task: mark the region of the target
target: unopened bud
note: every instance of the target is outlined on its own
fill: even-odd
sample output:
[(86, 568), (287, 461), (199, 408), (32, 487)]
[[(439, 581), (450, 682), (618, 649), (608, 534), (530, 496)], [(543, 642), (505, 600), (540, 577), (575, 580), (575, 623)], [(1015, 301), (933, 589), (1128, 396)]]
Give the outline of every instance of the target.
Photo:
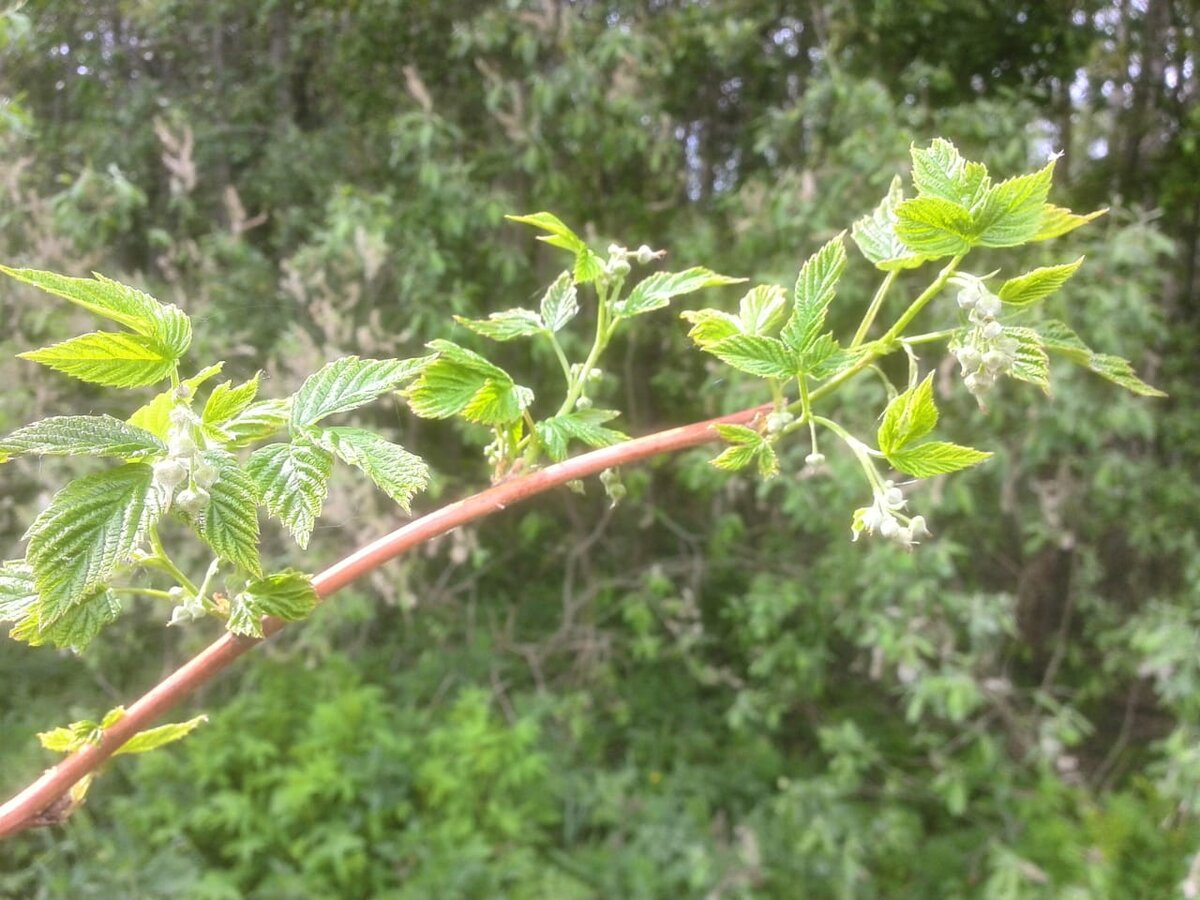
[(1002, 306), (1000, 299), (994, 295), (989, 293), (985, 293), (981, 295), (975, 308), (975, 312), (981, 317), (987, 319), (994, 318), (1000, 314)]
[(981, 355), (975, 347), (967, 345), (956, 349), (955, 354), (962, 367), (963, 372), (972, 371), (978, 367), (981, 361)]
[(979, 296), (976, 288), (973, 286), (961, 289), (957, 296), (957, 301), (960, 308), (966, 310), (971, 310), (975, 308), (979, 300)]
[(922, 538), (931, 536), (929, 531), (926, 525), (926, 521), (923, 516), (918, 515), (913, 517), (910, 521), (909, 528), (913, 539), (918, 540)]
[(1006, 371), (1011, 366), (1012, 358), (1007, 354), (997, 350), (991, 350), (984, 354), (982, 358), (983, 365), (991, 372), (996, 373)]
[(614, 242), (609, 245), (607, 249), (610, 257), (622, 257), (628, 253), (628, 250), (624, 247)]
[(219, 472), (217, 468), (208, 463), (201, 463), (193, 468), (192, 477), (198, 487), (205, 489), (212, 487), (217, 481), (219, 477)]
[(200, 487), (184, 489), (178, 495), (176, 499), (177, 508), (187, 515), (193, 517), (201, 515), (207, 507), (210, 499), (208, 492)]
[(893, 538), (899, 533), (900, 527), (898, 522), (891, 514), (883, 517), (879, 527), (879, 531), (882, 536), (886, 538)]
[(990, 321), (983, 327), (983, 336), (990, 341), (998, 338), (1003, 334), (1003, 326), (998, 322), (994, 321)]
[(825, 454), (815, 451), (808, 454), (805, 458), (805, 462), (808, 467), (815, 468), (821, 466), (826, 462)]
[(177, 487), (186, 480), (188, 473), (186, 466), (174, 459), (167, 459), (153, 464), (153, 477), (156, 482), (169, 489)]
[(599, 368), (591, 368), (587, 375), (587, 381), (594, 382), (601, 380), (603, 377), (603, 370)]
[(905, 503), (903, 492), (898, 487), (890, 487), (885, 490), (884, 497), (885, 502), (890, 509), (898, 509), (903, 507)]
[(189, 456), (196, 451), (197, 446), (193, 438), (185, 431), (179, 431), (172, 434), (168, 443), (168, 448), (171, 455), (177, 457)]
[(656, 255), (652, 249), (647, 245), (644, 244), (639, 246), (636, 252), (636, 259), (639, 264), (645, 265), (653, 261)]
[(592, 400), (586, 396), (582, 396), (577, 399), (575, 406), (577, 410), (586, 410), (592, 408), (593, 404)]
[(609, 273), (616, 277), (623, 277), (629, 274), (631, 267), (630, 263), (625, 258), (620, 258), (610, 262), (608, 269)]

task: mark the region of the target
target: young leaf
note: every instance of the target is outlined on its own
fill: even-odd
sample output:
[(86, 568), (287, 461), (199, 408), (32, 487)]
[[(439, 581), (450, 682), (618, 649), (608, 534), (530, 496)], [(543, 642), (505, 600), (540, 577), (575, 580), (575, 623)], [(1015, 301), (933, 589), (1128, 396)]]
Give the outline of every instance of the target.
[(1069, 210), (1049, 204), (1045, 204), (1042, 211), (1042, 215), (1038, 228), (1031, 241), (1041, 241), (1058, 237), (1066, 234), (1107, 213), (1109, 209), (1105, 208), (1083, 215), (1073, 213)]
[(577, 291), (570, 272), (564, 272), (552, 283), (541, 300), (540, 313), (543, 324), (552, 332), (557, 332), (574, 318), (579, 310)]
[(901, 270), (915, 268), (923, 264), (926, 258), (911, 251), (897, 235), (896, 230), (898, 219), (896, 210), (904, 200), (901, 178), (896, 175), (891, 183), (888, 194), (873, 212), (861, 218), (854, 223), (851, 234), (853, 239), (865, 257), (879, 269), (884, 271)]
[(924, 478), (956, 471), (973, 466), (991, 457), (993, 453), (981, 451), (947, 442), (932, 441), (887, 454), (888, 461), (899, 471), (917, 478)]
[(428, 357), (404, 360), (396, 359), (362, 359), (352, 356), (339, 359), (327, 365), (306, 379), (292, 400), (290, 425), (294, 429), (303, 429), (330, 415), (355, 409), (368, 403), (387, 392), (395, 390), (416, 376), (430, 362)]
[(202, 514), (192, 523), (201, 539), (222, 559), (231, 562), (254, 575), (262, 575), (258, 546), (260, 533), (257, 512), (259, 490), (256, 481), (238, 465), (237, 460), (232, 454), (219, 450), (207, 450), (200, 455), (203, 462), (215, 469), (219, 475), (209, 488), (210, 501)]
[(760, 475), (765, 478), (773, 477), (779, 470), (778, 460), (773, 448), (759, 432), (745, 426), (720, 424), (715, 426), (718, 433), (731, 445), (709, 462), (715, 467), (729, 471), (735, 471), (746, 467), (752, 463), (757, 462)]
[(1036, 385), (1046, 394), (1050, 394), (1049, 371), (1049, 360), (1037, 331), (1029, 328), (1005, 326), (1004, 335), (1013, 338), (1017, 341), (1016, 355), (1008, 374), (1015, 379)]
[(408, 401), (413, 413), (424, 418), (442, 419), (461, 414), (470, 421), (486, 424), (503, 425), (517, 420), (531, 400), (533, 395), (526, 389), (516, 385), (507, 373), (477, 354), (444, 340), (436, 340), (427, 345), (438, 354), (435, 360), (425, 366), (417, 380), (407, 392)]
[(742, 331), (747, 334), (756, 335), (768, 335), (782, 322), (788, 311), (784, 289), (776, 285), (758, 285), (745, 294), (739, 304), (738, 322)]
[(989, 247), (1007, 247), (1020, 245), (1033, 239), (1039, 232), (1055, 166), (1053, 160), (1037, 172), (1008, 179), (991, 188), (974, 216), (977, 243)]
[(0, 453), (10, 458), (22, 454), (49, 455), (85, 455), (122, 458), (132, 462), (166, 453), (167, 447), (156, 435), (107, 415), (97, 416), (65, 416), (48, 418), (23, 427), (0, 441)]
[[(128, 420), (129, 424), (146, 430), (165, 441), (168, 437), (170, 426), (169, 414), (177, 402), (177, 392), (173, 387), (159, 393), (150, 401), (134, 412)], [(220, 372), (223, 367), (223, 361), (207, 367), (196, 375), (181, 383), (193, 391)]]
[(1045, 349), (1059, 354), (1135, 394), (1150, 397), (1166, 397), (1165, 393), (1141, 380), (1133, 370), (1129, 361), (1117, 356), (1097, 353), (1088, 348), (1074, 331), (1060, 321), (1052, 320), (1039, 325), (1037, 332)]
[(134, 754), (145, 753), (182, 739), (208, 720), (207, 715), (200, 715), (188, 721), (168, 724), (139, 732), (119, 748), (113, 755)]
[(603, 273), (603, 263), (591, 250), (584, 241), (553, 214), (546, 212), (540, 212), (535, 214), (520, 216), (505, 216), (512, 221), (527, 224), (547, 232), (547, 235), (539, 235), (537, 239), (554, 246), (567, 250), (575, 254), (574, 281), (581, 284), (593, 281)]
[(246, 471), (257, 487), (258, 495), (270, 514), (279, 520), (291, 533), (301, 548), (306, 548), (316, 520), (319, 516), (326, 496), (333, 459), (327, 451), (304, 443), (274, 443), (261, 448), (253, 453), (247, 462)]
[(216, 386), (208, 398), (201, 415), (202, 423), (209, 428), (224, 423), (245, 411), (253, 402), (258, 392), (261, 373), (256, 373), (253, 378), (235, 387), (231, 380)]
[(974, 244), (974, 227), (970, 212), (959, 204), (934, 196), (922, 196), (917, 198), (903, 201), (897, 208), (896, 234), (909, 249), (929, 260), (966, 253)]
[(627, 435), (619, 431), (604, 427), (605, 423), (620, 415), (617, 411), (597, 409), (574, 410), (575, 411), (541, 421), (536, 424), (538, 437), (553, 461), (560, 462), (567, 458), (570, 440), (577, 440), (593, 448), (600, 448), (613, 445), (628, 439)]
[(938, 420), (938, 413), (933, 398), (932, 378), (934, 373), (930, 372), (922, 382), (898, 395), (889, 402), (878, 430), (877, 439), (880, 450), (890, 459), (892, 454), (929, 433), (935, 426)]
[(487, 319), (474, 320), (459, 316), (454, 317), (455, 321), (480, 335), (503, 343), (517, 338), (539, 334), (546, 330), (540, 316), (532, 311), (518, 308), (490, 314)]
[(367, 475), (374, 484), (408, 512), (412, 498), (427, 487), (429, 479), (429, 468), (418, 456), (368, 430), (349, 427), (335, 427), (314, 430), (309, 436), (323, 448), (332, 452), (347, 464), (357, 467)]
[(779, 339), (757, 335), (737, 334), (706, 346), (706, 350), (735, 369), (761, 377), (791, 378), (798, 372), (799, 366), (794, 354)]
[(704, 350), (722, 339), (743, 333), (744, 326), (741, 320), (723, 311), (712, 309), (703, 309), (699, 310), (685, 310), (680, 317), (693, 324), (687, 335)]
[(132, 388), (155, 384), (169, 377), (176, 365), (176, 358), (155, 342), (140, 335), (112, 332), (94, 332), (47, 347), (18, 354), (20, 358), (39, 363), (52, 369), (87, 382), (115, 388)]
[(44, 604), (35, 606), (10, 630), (10, 637), (34, 647), (50, 644), (60, 648), (80, 652), (98, 635), (101, 630), (116, 619), (121, 611), (120, 601), (110, 589), (103, 588), (73, 605), (53, 621), (48, 621)]
[(1000, 288), (998, 295), (1003, 302), (1015, 307), (1027, 307), (1044, 299), (1059, 290), (1081, 266), (1084, 260), (1082, 256), (1074, 262), (1061, 265), (1038, 268), (1015, 278), (1007, 280)]
[(843, 232), (827, 243), (803, 264), (794, 289), (792, 314), (781, 330), (780, 337), (790, 350), (797, 354), (803, 354), (810, 350), (824, 330), (827, 309), (835, 296), (837, 283), (845, 270), (847, 260)]
[(658, 272), (647, 277), (637, 284), (624, 301), (618, 301), (613, 308), (616, 318), (624, 319), (647, 313), (667, 306), (674, 297), (688, 294), (709, 287), (741, 283), (747, 279), (724, 276), (702, 267), (694, 267), (678, 273)]
[(920, 195), (943, 199), (970, 208), (987, 192), (990, 184), (986, 167), (979, 163), (965, 161), (951, 142), (938, 138), (927, 148), (912, 147), (911, 154), (913, 161), (912, 174), (914, 185)]
[(27, 531), (27, 559), (33, 571), (40, 599), (38, 613), (42, 629), (62, 618), (70, 608), (108, 581), (163, 513), (167, 496), (154, 485), (151, 466), (140, 463), (129, 463), (114, 469), (76, 479), (60, 490)]
[(241, 448), (265, 439), (275, 434), (287, 426), (290, 415), (290, 400), (273, 399), (254, 403), (234, 418), (220, 425), (219, 430), (228, 448)]
[(187, 316), (174, 305), (164, 305), (147, 294), (98, 275), (93, 279), (74, 278), (32, 269), (16, 269), (0, 266), (0, 271), (14, 278), (67, 300), (93, 313), (116, 322), (146, 338), (172, 359), (179, 359), (187, 349), (191, 340), (191, 326)]
[(268, 615), (289, 621), (298, 621), (306, 617), (315, 607), (319, 601), (309, 576), (291, 569), (250, 582), (233, 600), (227, 627), (233, 633), (257, 637), (263, 637), (261, 618)]

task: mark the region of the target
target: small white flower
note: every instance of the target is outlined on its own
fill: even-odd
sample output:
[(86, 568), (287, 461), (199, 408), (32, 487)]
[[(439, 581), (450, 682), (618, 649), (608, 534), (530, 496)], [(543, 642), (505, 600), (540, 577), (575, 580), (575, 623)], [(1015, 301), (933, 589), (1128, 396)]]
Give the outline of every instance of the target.
[(990, 321), (983, 327), (983, 336), (989, 340), (994, 340), (1003, 336), (1003, 326), (998, 322), (994, 321)]
[(879, 527), (879, 531), (882, 536), (886, 538), (893, 538), (900, 532), (900, 526), (896, 518), (889, 514), (885, 514)]
[(219, 478), (219, 471), (213, 466), (207, 463), (201, 463), (193, 469), (193, 478), (198, 487), (204, 489), (210, 488), (216, 483)]
[(808, 467), (815, 468), (821, 466), (826, 462), (825, 454), (815, 451), (808, 454), (805, 458), (805, 462)]
[(926, 537), (932, 536), (926, 525), (926, 521), (923, 516), (917, 515), (910, 520), (909, 527), (913, 541)]
[(998, 316), (1002, 309), (1002, 303), (998, 297), (985, 291), (980, 297), (975, 309), (976, 314), (982, 318), (987, 319), (992, 319)]
[(189, 456), (196, 451), (197, 446), (191, 435), (186, 430), (173, 432), (169, 437), (168, 446), (169, 453), (174, 457), (184, 457)]
[(1010, 368), (1013, 360), (1008, 354), (998, 350), (991, 350), (983, 355), (982, 360), (983, 365), (991, 372), (996, 373), (1006, 371)]
[(153, 477), (156, 482), (169, 490), (179, 486), (187, 479), (188, 473), (187, 467), (179, 461), (174, 459), (167, 459), (155, 463), (153, 467)]
[(199, 516), (207, 508), (210, 498), (206, 490), (200, 487), (183, 489), (177, 496), (176, 503), (179, 509), (187, 515), (193, 517)]

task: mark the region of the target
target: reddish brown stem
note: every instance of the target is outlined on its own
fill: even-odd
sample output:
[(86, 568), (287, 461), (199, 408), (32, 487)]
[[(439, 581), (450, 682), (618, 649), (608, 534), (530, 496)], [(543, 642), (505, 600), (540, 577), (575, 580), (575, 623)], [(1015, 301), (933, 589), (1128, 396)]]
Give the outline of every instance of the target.
[[(743, 424), (770, 410), (768, 405), (646, 436), (603, 449), (504, 482), (424, 516), (367, 545), (315, 577), (314, 584), (322, 600), (405, 551), (463, 525), (503, 510), (508, 506), (565, 483), (646, 458), (703, 444), (718, 438), (712, 426), (718, 423)], [(130, 706), (125, 716), (105, 731), (101, 742), (78, 751), (45, 772), (42, 776), (0, 807), (0, 838), (61, 818), (56, 814), (72, 786), (99, 768), (124, 743), (262, 641), (225, 634)], [(282, 629), (286, 622), (267, 618), (263, 629), (268, 637)]]

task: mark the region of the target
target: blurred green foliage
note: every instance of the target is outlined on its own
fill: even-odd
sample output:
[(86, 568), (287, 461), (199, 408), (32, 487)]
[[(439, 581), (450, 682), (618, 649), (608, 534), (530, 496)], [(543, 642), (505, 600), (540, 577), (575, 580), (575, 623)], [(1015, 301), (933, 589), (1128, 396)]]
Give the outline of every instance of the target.
[[(0, 243), (6, 263), (124, 278), (186, 308), (234, 378), (265, 366), (281, 396), (327, 359), (345, 353), (413, 355), (428, 338), (471, 339), (449, 319), (526, 304), (559, 263), (502, 221), (503, 213), (552, 208), (603, 247), (610, 238), (669, 248), (672, 261), (766, 281), (791, 280), (799, 261), (878, 202), (913, 142), (941, 133), (1000, 173), (1020, 171), (1060, 147), (1072, 207), (1113, 206), (1109, 216), (1050, 247), (1025, 250), (1028, 266), (1089, 257), (1056, 304), (1092, 346), (1128, 357), (1172, 399), (1145, 402), (1080, 371), (1055, 371), (1052, 400), (1007, 382), (984, 416), (950, 376), (934, 380), (957, 440), (998, 453), (986, 467), (921, 492), (936, 537), (912, 555), (851, 541), (844, 511), (860, 503), (850, 459), (830, 453), (831, 478), (715, 477), (703, 451), (626, 472), (629, 497), (613, 511), (595, 488), (516, 508), (391, 567), (195, 699), (213, 720), (176, 748), (114, 765), (67, 827), (26, 834), (0, 845), (0, 894), (17, 897), (1159, 897), (1200, 881), (1199, 527), (1196, 253), (1199, 230), (1194, 10), (1182, 0), (1143, 3), (821, 2), (790, 13), (776, 3), (343, 2), (32, 2), (0, 19), (6, 86), (0, 105)], [(205, 636), (162, 631), (162, 610), (137, 606), (80, 658), (0, 643), (0, 756), (8, 792), (49, 764), (33, 733), (126, 702), (200, 646)], [(651, 316), (620, 346), (606, 389), (635, 434), (745, 406), (752, 386), (687, 349), (683, 322)], [(1, 296), (0, 427), (81, 405), (72, 386), (11, 360), (15, 348), (65, 334), (70, 314), (7, 286)], [(398, 407), (378, 416), (439, 469), (432, 503), (479, 488), (488, 473), (454, 428), (414, 421)], [(301, 564), (312, 570), (391, 526), (393, 513), (347, 485)], [(0, 500), (0, 539), (9, 557), (56, 464), (45, 462)], [(830, 316), (842, 333), (857, 320), (873, 286), (871, 268), (856, 258)], [(883, 404), (879, 383), (860, 378), (844, 392), (843, 420)], [(507, 360), (554, 377), (552, 358)]]

